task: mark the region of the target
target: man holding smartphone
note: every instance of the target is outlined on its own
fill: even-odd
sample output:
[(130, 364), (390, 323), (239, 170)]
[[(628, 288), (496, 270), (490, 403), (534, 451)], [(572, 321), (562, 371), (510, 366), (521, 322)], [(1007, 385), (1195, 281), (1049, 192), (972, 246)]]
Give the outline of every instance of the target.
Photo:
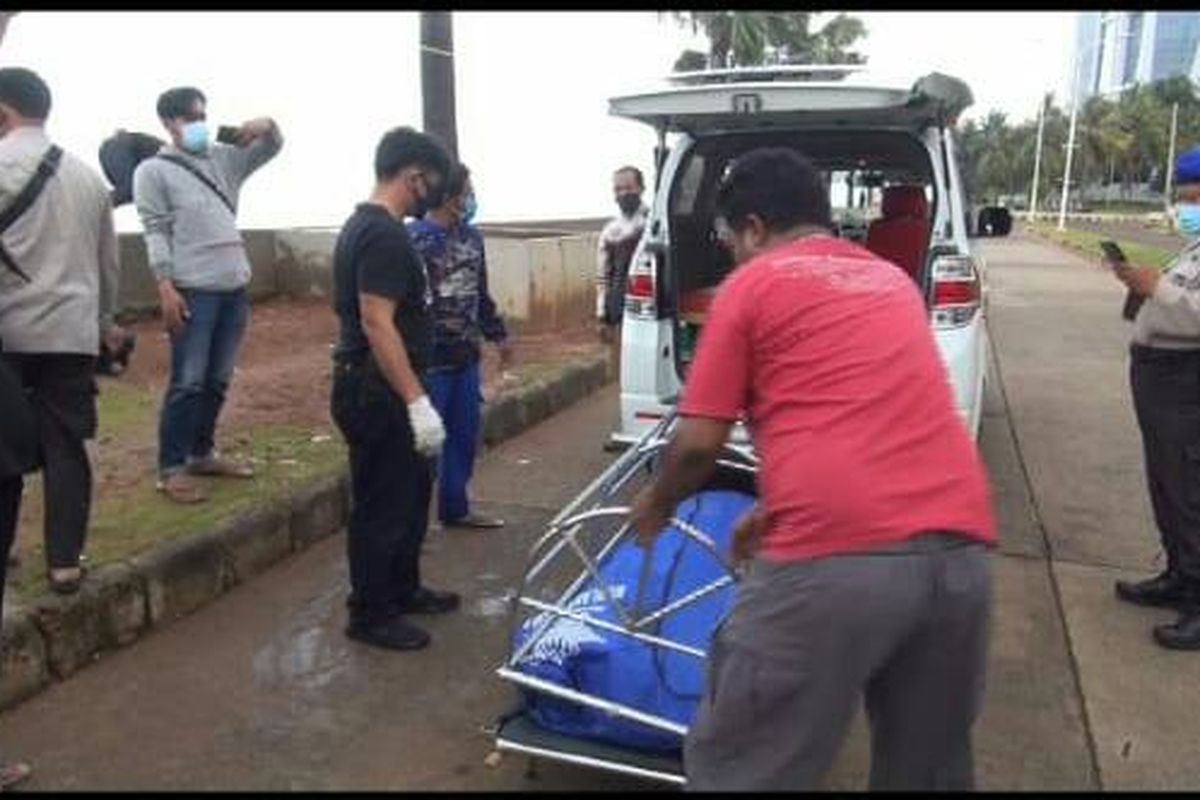
[(1105, 261), (1140, 304), (1132, 316), (1134, 324), (1130, 379), (1134, 404), (1143, 441), (1146, 474), (1155, 518), (1167, 563), (1162, 574), (1140, 582), (1118, 581), (1115, 588), (1118, 598), (1139, 605), (1172, 608), (1180, 613), (1175, 623), (1156, 626), (1153, 639), (1167, 649), (1200, 650), (1200, 368), (1200, 147), (1181, 155), (1176, 166), (1178, 228), (1193, 239), (1164, 270), (1130, 264), (1115, 245), (1105, 246)]
[(143, 224), (149, 265), (157, 280), (163, 319), (172, 342), (171, 377), (161, 416), (157, 488), (176, 503), (197, 503), (207, 498), (192, 476), (252, 478), (252, 468), (222, 459), (215, 452), (215, 429), (248, 323), (251, 268), (236, 221), (238, 194), (245, 179), (280, 151), (283, 137), (272, 118), (253, 119), (236, 129), (221, 128), (221, 143), (210, 143), (205, 94), (193, 87), (177, 87), (160, 95), (157, 112), (172, 142), (136, 168), (133, 183), (134, 200)]

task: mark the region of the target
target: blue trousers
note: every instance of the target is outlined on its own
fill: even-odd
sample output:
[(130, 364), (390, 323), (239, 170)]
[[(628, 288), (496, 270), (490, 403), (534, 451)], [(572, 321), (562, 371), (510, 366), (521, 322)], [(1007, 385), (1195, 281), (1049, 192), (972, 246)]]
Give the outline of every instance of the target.
[(159, 472), (163, 477), (182, 470), (190, 460), (201, 460), (212, 455), (217, 419), (225, 399), (249, 319), (249, 298), (245, 289), (230, 291), (181, 290), (191, 315), (183, 329), (171, 337), (171, 376), (160, 420)]
[(442, 418), (446, 433), (446, 437), (438, 467), (438, 518), (443, 522), (458, 520), (469, 514), (468, 484), (471, 478), (480, 434), (482, 398), (480, 363), (476, 361), (465, 367), (451, 370), (440, 370), (427, 374), (431, 401)]

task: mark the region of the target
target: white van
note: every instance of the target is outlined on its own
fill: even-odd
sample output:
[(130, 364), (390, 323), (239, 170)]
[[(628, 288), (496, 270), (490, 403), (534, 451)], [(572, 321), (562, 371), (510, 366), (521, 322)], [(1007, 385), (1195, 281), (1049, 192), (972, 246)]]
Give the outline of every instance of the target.
[(655, 192), (645, 232), (631, 262), (623, 323), (620, 379), (621, 428), (613, 434), (614, 443), (634, 442), (661, 417), (680, 392), (713, 291), (734, 266), (727, 251), (717, 245), (713, 228), (716, 185), (731, 161), (743, 152), (763, 146), (792, 146), (818, 165), (828, 181), (838, 235), (858, 241), (906, 269), (927, 298), (931, 325), (949, 371), (959, 411), (972, 436), (978, 433), (987, 361), (982, 261), (973, 254), (968, 236), (967, 204), (955, 153), (952, 129), (960, 113), (972, 102), (971, 90), (960, 80), (934, 72), (910, 85), (886, 86), (871, 82), (863, 68), (836, 66), (785, 66), (706, 71), (673, 76), (659, 89), (610, 99), (610, 113), (650, 124), (658, 133)]

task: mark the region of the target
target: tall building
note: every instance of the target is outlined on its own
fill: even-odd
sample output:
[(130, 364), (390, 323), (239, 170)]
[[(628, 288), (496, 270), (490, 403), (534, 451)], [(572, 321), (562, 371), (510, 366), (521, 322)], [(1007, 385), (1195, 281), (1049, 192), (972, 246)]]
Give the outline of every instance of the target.
[(1200, 83), (1200, 58), (1197, 53), (1200, 42), (1200, 12), (1166, 11), (1123, 11), (1119, 12), (1080, 12), (1076, 26), (1076, 82), (1082, 100), (1097, 95), (1109, 96), (1135, 86), (1177, 76), (1189, 76)]

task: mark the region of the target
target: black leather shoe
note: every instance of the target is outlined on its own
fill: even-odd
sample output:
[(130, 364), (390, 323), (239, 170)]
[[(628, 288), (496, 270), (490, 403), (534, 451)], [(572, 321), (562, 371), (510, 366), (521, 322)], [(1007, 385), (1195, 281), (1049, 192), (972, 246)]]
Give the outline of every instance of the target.
[(1185, 600), (1184, 584), (1177, 576), (1169, 572), (1164, 572), (1153, 578), (1138, 582), (1116, 581), (1115, 588), (1118, 598), (1130, 603), (1142, 606), (1176, 608), (1180, 608)]
[(399, 605), (401, 613), (422, 614), (440, 614), (455, 611), (460, 607), (461, 600), (458, 594), (451, 592), (439, 592), (423, 587), (415, 592), (410, 598)]
[(1164, 648), (1175, 650), (1200, 650), (1200, 608), (1194, 606), (1182, 612), (1179, 618), (1175, 623), (1156, 626), (1153, 632), (1155, 641)]
[(372, 625), (366, 625), (352, 621), (345, 631), (348, 638), (370, 645), (390, 650), (405, 651), (422, 649), (430, 643), (431, 637), (426, 631), (405, 621), (398, 616), (389, 620)]

